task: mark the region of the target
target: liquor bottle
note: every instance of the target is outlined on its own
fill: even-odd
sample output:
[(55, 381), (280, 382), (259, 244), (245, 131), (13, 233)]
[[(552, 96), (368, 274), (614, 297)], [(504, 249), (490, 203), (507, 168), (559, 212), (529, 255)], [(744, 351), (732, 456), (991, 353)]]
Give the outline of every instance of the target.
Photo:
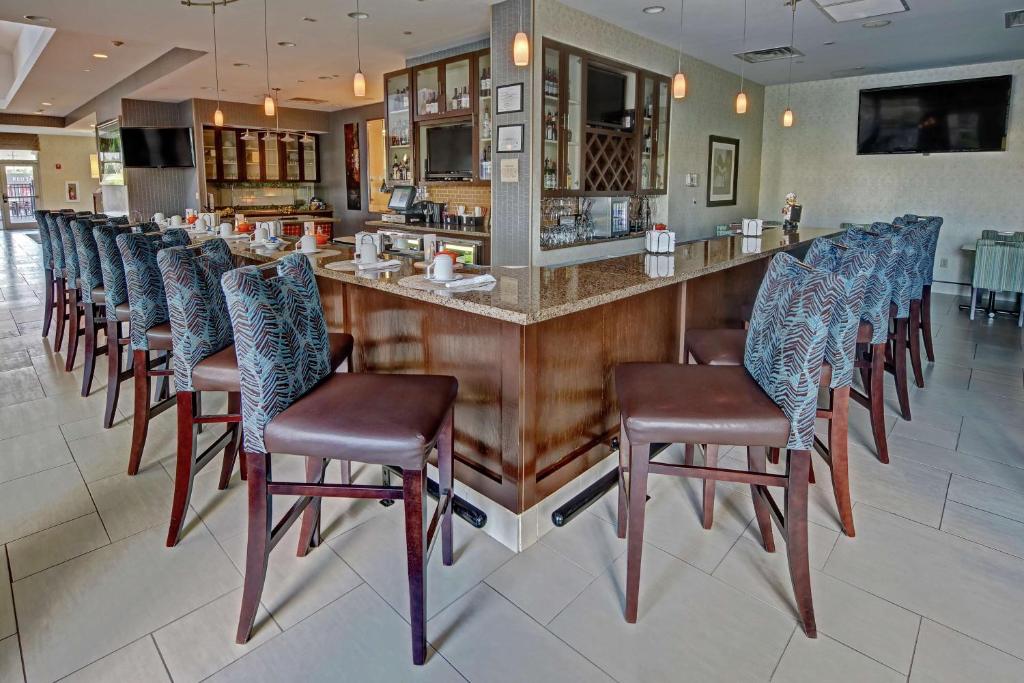
[(397, 154), (394, 157), (394, 162), (392, 165), (391, 175), (394, 180), (401, 180), (401, 170)]

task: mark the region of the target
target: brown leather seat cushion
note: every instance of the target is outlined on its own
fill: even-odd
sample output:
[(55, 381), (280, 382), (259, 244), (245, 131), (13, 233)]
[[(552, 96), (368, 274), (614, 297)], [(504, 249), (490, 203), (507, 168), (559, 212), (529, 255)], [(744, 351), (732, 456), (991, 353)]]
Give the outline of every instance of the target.
[(115, 309), (115, 316), (117, 320), (122, 321), (130, 321), (130, 307), (128, 303), (124, 303), (116, 306)]
[(456, 397), (458, 386), (456, 378), (446, 376), (362, 374), (339, 373), (331, 375), (286, 410), (273, 418), (265, 428), (264, 437), (267, 451), (316, 457), (349, 459), (374, 464), (388, 464), (403, 468), (421, 468), (425, 462), (427, 447), (434, 442)]
[(785, 447), (790, 429), (789, 420), (742, 366), (714, 366), (649, 363), (630, 363), (617, 366), (615, 373), (616, 392), (629, 439), (635, 443), (702, 443), (723, 445)]
[(146, 335), (151, 350), (172, 350), (172, 337), (170, 323), (166, 322), (154, 326), (147, 330)]
[(697, 363), (703, 365), (726, 365), (731, 366), (742, 365), (744, 354), (747, 331), (742, 329), (695, 329), (686, 331), (685, 341), (690, 354)]
[[(192, 378), (193, 389), (197, 391), (219, 391), (236, 392), (240, 391), (240, 375), (234, 345), (229, 346), (203, 360), (193, 369)], [(351, 354), (353, 343), (353, 336), (342, 333), (328, 333), (329, 340), (331, 367), (335, 369)]]
[(101, 305), (105, 303), (105, 289), (102, 287), (92, 288), (91, 293), (93, 303)]

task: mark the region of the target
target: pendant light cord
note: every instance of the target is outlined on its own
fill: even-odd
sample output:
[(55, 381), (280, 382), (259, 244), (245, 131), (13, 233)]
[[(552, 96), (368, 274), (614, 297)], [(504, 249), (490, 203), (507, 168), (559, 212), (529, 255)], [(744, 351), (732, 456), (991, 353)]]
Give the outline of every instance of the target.
[(219, 69), (216, 22), (216, 4), (211, 4), (212, 12), (213, 44), (215, 63), (215, 79), (217, 99), (217, 109), (220, 109)]
[[(747, 8), (748, 0), (744, 0), (743, 15), (743, 23), (742, 46), (741, 52), (745, 54), (746, 52), (747, 20)], [(741, 58), (741, 79), (740, 92), (743, 92), (745, 66), (746, 60)]]
[(791, 97), (792, 73), (794, 54), (793, 55), (795, 36), (795, 17), (797, 4), (798, 0), (792, 0), (791, 38), (790, 48), (789, 71), (787, 89), (787, 108), (789, 108), (791, 101)]
[(678, 64), (677, 73), (682, 73), (682, 61), (683, 39), (683, 18), (685, 6), (685, 0), (681, 0), (680, 22), (679, 41)]
[(360, 9), (359, 0), (356, 0), (356, 15), (357, 37), (357, 72), (361, 72), (361, 54), (360, 31), (360, 27), (361, 19), (359, 15), (360, 13)]
[(270, 88), (269, 71), (270, 66), (269, 51), (268, 17), (268, 12), (267, 8), (268, 0), (264, 0), (264, 18), (265, 40), (266, 70), (266, 80), (268, 96), (272, 92)]

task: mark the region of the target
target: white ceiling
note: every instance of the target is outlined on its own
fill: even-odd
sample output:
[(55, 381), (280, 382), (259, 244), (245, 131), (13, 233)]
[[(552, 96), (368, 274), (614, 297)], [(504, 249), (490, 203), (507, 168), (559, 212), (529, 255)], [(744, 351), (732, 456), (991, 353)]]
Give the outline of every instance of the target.
[[(1004, 29), (1004, 12), (1024, 8), (1024, 0), (905, 0), (911, 10), (882, 17), (893, 22), (885, 28), (863, 29), (864, 20), (836, 24), (810, 0), (800, 0), (797, 9), (795, 47), (807, 55), (794, 61), (793, 77), (796, 81), (825, 79), (837, 76), (925, 68), (1024, 58), (1024, 28)], [(683, 48), (686, 53), (738, 74), (742, 62), (732, 55), (741, 51), (744, 0), (685, 0)], [(563, 3), (672, 47), (679, 45), (680, 0), (561, 0)], [(780, 0), (748, 0), (747, 50), (789, 45), (791, 9)], [(788, 65), (785, 60), (746, 66), (746, 76), (765, 85), (786, 82)], [(642, 13), (642, 8), (652, 5), (663, 5), (667, 11), (654, 15)]]
[[(43, 101), (54, 103), (44, 113), (63, 116), (175, 46), (212, 53), (168, 76), (142, 87), (132, 96), (173, 102), (193, 97), (215, 98), (210, 9), (183, 6), (175, 0), (1, 0), (0, 20), (25, 22), (25, 14), (48, 16), (57, 32), (5, 112), (36, 113)], [(403, 67), (405, 59), (489, 36), (491, 0), (362, 0), (360, 8), (371, 15), (361, 25), (362, 63), (368, 86), (366, 98), (354, 98), (351, 85), (356, 66), (355, 21), (346, 14), (355, 10), (356, 0), (268, 0), (271, 86), (281, 87), (281, 100), (299, 96), (327, 100), (323, 106), (295, 105), (313, 109), (334, 110), (382, 100), (382, 73)], [(218, 43), (223, 99), (242, 102), (260, 102), (266, 89), (262, 0), (241, 0), (217, 11)], [(110, 55), (105, 61), (90, 57), (94, 51)], [(278, 41), (293, 41), (297, 47), (279, 47)], [(251, 64), (246, 68), (232, 67), (236, 61)], [(112, 46), (114, 40), (125, 41), (122, 47)], [(316, 23), (304, 21), (303, 17), (316, 18)], [(318, 76), (337, 76), (327, 81)]]

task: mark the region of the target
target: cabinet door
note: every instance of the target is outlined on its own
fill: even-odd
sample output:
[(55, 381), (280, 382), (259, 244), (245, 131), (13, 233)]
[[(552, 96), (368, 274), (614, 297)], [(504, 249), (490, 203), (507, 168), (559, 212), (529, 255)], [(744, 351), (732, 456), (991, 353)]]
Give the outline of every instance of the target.
[(207, 181), (212, 181), (219, 180), (218, 167), (219, 149), (216, 141), (217, 133), (216, 129), (205, 127), (203, 129), (203, 152), (205, 175)]
[(239, 180), (239, 150), (238, 145), (237, 132), (233, 130), (223, 129), (219, 131), (221, 156), (221, 179), (226, 180)]
[(469, 57), (445, 63), (443, 81), (445, 97), (443, 104), (443, 113), (450, 115), (470, 114), (473, 104), (471, 97), (471, 61)]
[(437, 66), (414, 69), (416, 118), (431, 118), (444, 113), (444, 95), (441, 83), (441, 68)]
[(583, 106), (583, 56), (569, 51), (565, 61), (565, 79), (562, 126), (562, 134), (564, 150), (560, 186), (569, 190), (580, 190), (582, 175), (582, 145), (584, 137)]
[(542, 122), (541, 130), (543, 143), (542, 166), (542, 189), (547, 190), (560, 189), (562, 159), (560, 141), (563, 116), (562, 115), (561, 98), (562, 90), (561, 85), (562, 51), (545, 45), (543, 52), (543, 70), (542, 89), (543, 93)]
[(294, 181), (299, 181), (301, 178), (301, 169), (299, 145), (298, 138), (290, 135), (290, 139), (286, 140), (282, 140), (282, 147), (284, 151), (285, 171), (285, 180)]
[(641, 133), (640, 148), (640, 165), (639, 186), (641, 191), (649, 190), (653, 187), (654, 177), (653, 163), (656, 131), (656, 82), (654, 76), (646, 75), (641, 80), (641, 94), (640, 129)]
[(409, 185), (414, 183), (413, 170), (415, 166), (413, 143), (413, 128), (411, 108), (411, 72), (406, 70), (389, 75), (385, 78), (386, 96), (386, 117), (387, 153), (386, 160), (388, 185)]
[(302, 180), (305, 181), (315, 182), (319, 181), (318, 172), (318, 137), (314, 135), (310, 135), (308, 140), (304, 141), (300, 138), (300, 149), (302, 165)]
[(247, 131), (248, 139), (242, 139), (244, 154), (244, 165), (245, 179), (248, 181), (262, 181), (260, 143), (258, 133)]
[(671, 98), (669, 81), (664, 78), (659, 78), (656, 85), (657, 89), (656, 126), (655, 132), (653, 166), (654, 173), (652, 189), (658, 192), (667, 192), (667, 172), (670, 136), (669, 131)]
[(491, 87), (490, 54), (487, 52), (480, 55), (477, 62), (478, 96), (478, 108), (477, 112), (478, 130), (478, 156), (479, 162), (477, 172), (478, 180), (490, 180), (492, 173), (492, 145), (493, 113)]
[(261, 136), (261, 153), (263, 164), (263, 180), (268, 181), (275, 181), (281, 179), (281, 159), (279, 149), (280, 142), (276, 134), (269, 132)]

